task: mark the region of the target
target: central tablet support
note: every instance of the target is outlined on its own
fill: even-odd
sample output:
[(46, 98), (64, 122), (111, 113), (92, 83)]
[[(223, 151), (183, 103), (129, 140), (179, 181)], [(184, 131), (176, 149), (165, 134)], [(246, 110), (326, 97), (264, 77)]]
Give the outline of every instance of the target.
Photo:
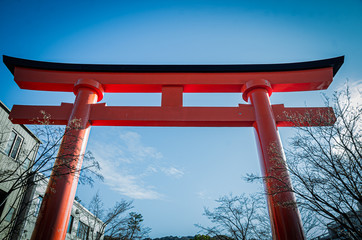
[[(327, 89), (343, 62), (343, 57), (308, 62), (281, 64), (239, 65), (115, 65), (69, 64), (32, 61), (4, 56), (4, 62), (12, 73), (17, 84), (23, 89), (50, 91), (74, 92), (76, 96), (74, 104), (64, 102), (59, 106), (30, 106), (14, 105), (9, 117), (15, 124), (38, 124), (34, 119), (40, 118), (45, 111), (50, 117), (50, 124), (68, 126), (62, 142), (33, 233), (31, 239), (65, 239), (66, 231), (78, 181), (78, 177), (91, 125), (96, 126), (163, 126), (186, 127), (254, 127), (256, 134), (262, 172), (264, 178), (273, 239), (305, 239), (299, 212), (296, 203), (277, 127), (333, 125), (335, 118), (332, 108), (286, 108), (282, 105), (271, 105), (269, 99), (272, 92), (285, 92), (319, 90)], [(183, 107), (182, 94), (194, 92), (242, 92), (243, 99), (252, 104), (240, 104), (236, 107)], [(103, 92), (115, 92), (119, 93), (132, 92), (162, 92), (161, 107), (128, 107), (108, 106), (104, 103), (95, 103), (103, 98)], [(61, 167), (65, 160), (72, 168)], [(313, 116), (306, 120), (303, 116)]]

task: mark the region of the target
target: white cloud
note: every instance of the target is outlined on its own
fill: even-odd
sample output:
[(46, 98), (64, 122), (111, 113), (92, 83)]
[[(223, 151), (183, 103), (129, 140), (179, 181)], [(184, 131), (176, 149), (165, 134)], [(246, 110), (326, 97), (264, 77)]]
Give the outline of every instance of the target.
[(197, 197), (203, 200), (208, 200), (212, 199), (209, 194), (206, 190), (201, 190), (203, 191), (200, 191), (196, 193)]
[(359, 106), (362, 98), (362, 80), (360, 80), (353, 83), (349, 83), (350, 85), (351, 97), (351, 101), (356, 107)]
[(158, 199), (162, 197), (162, 195), (156, 191), (155, 191), (153, 186), (145, 186), (142, 180), (139, 176), (130, 174), (125, 171), (120, 171), (119, 168), (114, 167), (114, 161), (105, 160), (104, 158), (97, 157), (97, 159), (100, 163), (102, 169), (101, 171), (104, 177), (104, 183), (111, 187), (112, 190), (116, 191), (121, 194), (135, 199)]
[(138, 133), (134, 132), (124, 132), (119, 135), (121, 140), (125, 145), (126, 149), (124, 151), (128, 153), (128, 157), (132, 159), (129, 160), (143, 160), (147, 158), (153, 158), (158, 159), (162, 158), (162, 154), (152, 147), (144, 146), (141, 141), (141, 137)]
[(151, 177), (157, 173), (162, 172), (168, 177), (181, 178), (184, 174), (184, 172), (161, 161), (163, 157), (161, 153), (156, 149), (154, 147), (146, 146), (141, 142), (141, 137), (138, 133), (129, 131), (123, 131), (120, 133), (116, 131), (106, 137), (111, 137), (113, 141), (100, 142), (93, 143), (92, 147), (97, 147), (93, 154), (99, 162), (102, 169), (101, 172), (104, 177), (104, 183), (108, 185), (113, 190), (125, 196), (136, 199), (159, 199), (164, 196), (158, 192), (154, 186), (145, 183), (144, 179)]
[[(128, 131), (119, 134), (118, 131), (106, 138), (113, 137), (113, 141), (98, 141), (92, 145), (96, 149), (93, 154), (98, 161), (101, 167), (101, 172), (104, 177), (104, 183), (109, 186), (113, 190), (125, 196), (136, 199), (158, 199), (162, 197), (162, 194), (158, 193), (153, 186), (145, 184), (142, 178), (153, 173), (158, 172), (156, 168), (143, 163), (144, 160), (156, 160), (162, 158), (162, 154), (152, 147), (144, 146), (141, 141), (141, 136), (137, 133)], [(119, 136), (118, 140), (113, 135)]]
[(170, 167), (166, 168), (163, 168), (161, 169), (163, 173), (164, 172), (167, 176), (177, 177), (175, 178), (181, 178), (184, 174), (184, 172), (183, 171), (178, 169), (174, 167)]
[[(342, 85), (340, 85), (337, 89), (337, 91), (344, 91), (346, 88), (346, 84), (348, 85), (350, 93), (350, 97), (351, 103), (353, 107), (357, 107), (360, 106), (360, 102), (362, 98), (362, 80), (358, 80), (356, 81), (348, 81)], [(343, 99), (341, 100), (345, 100), (347, 99)]]

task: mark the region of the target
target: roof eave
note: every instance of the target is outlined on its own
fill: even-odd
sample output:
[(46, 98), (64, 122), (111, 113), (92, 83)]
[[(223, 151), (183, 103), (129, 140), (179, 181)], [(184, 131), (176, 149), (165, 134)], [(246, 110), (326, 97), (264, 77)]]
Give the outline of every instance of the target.
[(62, 63), (38, 61), (17, 58), (3, 55), (3, 61), (12, 74), (14, 74), (15, 67), (21, 67), (37, 69), (63, 71), (92, 72), (137, 72), (141, 73), (152, 72), (190, 72), (194, 73), (201, 72), (267, 72), (288, 71), (292, 71), (324, 68), (331, 67), (333, 68), (333, 76), (336, 74), (344, 62), (344, 56), (320, 60), (303, 62), (270, 64), (222, 64), (200, 65), (137, 65), (123, 64), (119, 65), (115, 64), (84, 64)]

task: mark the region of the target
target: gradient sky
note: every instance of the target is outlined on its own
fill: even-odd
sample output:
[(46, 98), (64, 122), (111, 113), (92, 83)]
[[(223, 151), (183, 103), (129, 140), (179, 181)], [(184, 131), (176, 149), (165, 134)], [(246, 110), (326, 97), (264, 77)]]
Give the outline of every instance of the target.
[[(361, 91), (362, 69), (362, 1), (357, 0), (335, 1), (314, 0), (294, 1), (196, 1), (136, 1), (90, 0), (86, 1), (10, 0), (0, 0), (0, 54), (35, 60), (57, 62), (119, 64), (233, 64), (293, 62), (315, 60), (345, 55), (345, 62), (336, 76), (327, 93), (337, 90), (349, 79), (350, 84)], [(204, 206), (215, 207), (214, 200), (223, 195), (231, 193), (238, 194), (257, 191), (257, 186), (244, 183), (241, 177), (247, 173), (259, 173), (259, 163), (253, 130), (249, 128), (152, 128), (130, 127), (92, 127), (88, 147), (102, 164), (105, 181), (92, 187), (79, 186), (77, 195), (87, 204), (96, 190), (100, 192), (107, 208), (120, 199), (134, 200), (135, 210), (143, 213), (145, 225), (152, 228), (151, 237), (159, 237), (167, 235), (195, 235), (199, 229), (194, 227), (194, 223), (209, 224), (202, 214)], [(62, 102), (74, 102), (74, 95), (70, 93), (53, 93), (22, 90), (16, 85), (10, 72), (3, 63), (0, 67), (0, 79), (2, 88), (0, 99), (10, 108), (15, 104), (58, 105)], [(184, 106), (236, 106), (243, 101), (240, 94), (184, 94)], [(116, 106), (160, 106), (160, 94), (106, 94), (102, 102)], [(273, 104), (283, 103), (287, 106), (323, 106), (321, 91), (305, 93), (274, 93), (270, 99)], [(284, 146), (288, 146), (288, 139), (293, 133), (293, 129), (280, 129)]]

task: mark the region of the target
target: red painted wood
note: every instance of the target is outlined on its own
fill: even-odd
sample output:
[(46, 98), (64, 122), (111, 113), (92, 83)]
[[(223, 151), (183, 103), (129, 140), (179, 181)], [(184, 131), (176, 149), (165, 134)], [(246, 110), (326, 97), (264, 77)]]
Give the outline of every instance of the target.
[(326, 89), (333, 80), (333, 67), (318, 69), (303, 70), (293, 71), (271, 72), (209, 73), (134, 73), (110, 72), (79, 72), (33, 69), (19, 67), (15, 67), (14, 75), (16, 83), (23, 89), (50, 91), (56, 91), (73, 92), (73, 86), (80, 78), (93, 79), (102, 84), (105, 92), (146, 92), (162, 92), (162, 86), (183, 86), (183, 92), (187, 93), (204, 92), (240, 92), (246, 82), (253, 80), (266, 79), (271, 83), (274, 92), (283, 92), (302, 91), (319, 90)]
[(31, 239), (34, 240), (61, 240), (65, 239), (67, 226), (77, 187), (79, 175), (88, 138), (90, 129), (90, 125), (88, 121), (91, 109), (91, 104), (96, 103), (98, 98), (97, 93), (89, 87), (82, 87), (78, 89), (77, 95), (68, 123), (67, 128), (60, 147), (58, 154), (47, 188), (40, 210)]
[[(252, 127), (256, 120), (253, 106), (249, 104), (240, 104), (239, 107), (181, 107), (178, 96), (174, 104), (172, 100), (163, 107), (130, 107), (108, 106), (102, 103), (92, 105), (89, 120), (93, 126), (153, 126), (164, 127), (168, 126), (181, 127)], [(276, 123), (280, 127), (291, 127), (296, 125), (301, 126), (325, 126), (332, 125), (335, 120), (332, 108), (323, 107), (319, 108), (285, 108), (282, 103), (277, 105), (272, 105), (272, 108)], [(14, 105), (9, 116), (13, 123), (20, 124), (45, 124), (41, 120), (45, 112), (49, 117), (49, 124), (54, 125), (67, 125), (73, 104), (62, 103), (62, 106), (34, 106)], [(309, 121), (303, 121), (304, 116), (321, 116), (322, 119), (308, 118)], [(174, 106), (170, 106), (171, 102)]]
[(179, 108), (183, 106), (183, 88), (184, 87), (175, 85), (176, 86), (163, 86), (162, 89), (162, 95), (161, 106), (166, 108), (169, 107), (175, 107)]
[(273, 238), (277, 240), (301, 240), (305, 239), (302, 223), (295, 199), (294, 193), (288, 190), (292, 186), (286, 166), (285, 157), (272, 108), (269, 101), (269, 93), (267, 87), (253, 88), (248, 95), (255, 110), (255, 114), (256, 120), (254, 124), (254, 128), (256, 132), (257, 142), (261, 168), (263, 176), (266, 180), (264, 184), (267, 194), (267, 200)]

